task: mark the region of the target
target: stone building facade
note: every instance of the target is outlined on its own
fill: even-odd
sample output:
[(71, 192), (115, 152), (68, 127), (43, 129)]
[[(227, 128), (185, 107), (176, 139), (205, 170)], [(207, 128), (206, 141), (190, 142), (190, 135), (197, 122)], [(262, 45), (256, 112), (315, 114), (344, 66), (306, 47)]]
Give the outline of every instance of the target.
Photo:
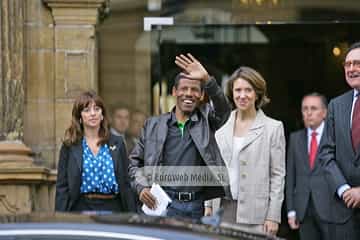
[(107, 1), (103, 0), (60, 0), (6, 0), (1, 1), (0, 70), (0, 111), (1, 115), (0, 134), (1, 139), (0, 146), (0, 214), (7, 213), (19, 213), (35, 211), (48, 211), (53, 209), (54, 201), (54, 184), (56, 180), (56, 159), (65, 127), (69, 124), (73, 99), (81, 91), (87, 89), (98, 90), (98, 37), (97, 28), (103, 12), (107, 5)]

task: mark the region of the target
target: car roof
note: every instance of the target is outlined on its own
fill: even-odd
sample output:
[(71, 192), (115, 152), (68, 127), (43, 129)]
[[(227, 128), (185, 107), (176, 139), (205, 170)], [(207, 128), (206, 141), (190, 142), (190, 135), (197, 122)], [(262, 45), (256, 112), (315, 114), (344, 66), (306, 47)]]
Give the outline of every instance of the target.
[[(48, 233), (51, 229), (53, 234), (58, 233), (67, 234), (65, 233), (82, 234), (91, 234), (96, 237), (97, 234), (113, 236), (118, 236), (120, 240), (126, 235), (130, 239), (146, 239), (146, 237), (151, 237), (148, 239), (190, 239), (194, 240), (221, 239), (241, 239), (245, 240), (250, 239), (281, 239), (263, 234), (247, 232), (233, 224), (223, 224), (218, 227), (196, 223), (182, 219), (169, 218), (165, 217), (152, 217), (134, 214), (100, 214), (92, 215), (61, 213), (33, 213), (31, 214), (23, 214), (0, 216), (0, 238), (2, 234), (29, 234), (33, 230), (42, 231), (43, 234)], [(5, 228), (7, 232), (4, 232)]]

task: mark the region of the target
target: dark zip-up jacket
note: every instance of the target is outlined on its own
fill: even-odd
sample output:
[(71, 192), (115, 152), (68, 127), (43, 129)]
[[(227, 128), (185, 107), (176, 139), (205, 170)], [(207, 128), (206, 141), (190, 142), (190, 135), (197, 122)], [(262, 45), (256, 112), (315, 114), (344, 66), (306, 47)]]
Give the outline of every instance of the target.
[[(205, 103), (197, 108), (198, 114), (192, 114), (191, 119), (192, 123), (189, 127), (189, 132), (200, 155), (207, 166), (225, 166), (215, 139), (215, 131), (221, 127), (226, 121), (230, 115), (231, 109), (222, 90), (217, 84), (215, 79), (211, 78), (205, 85), (205, 91), (211, 99), (212, 104)], [(143, 171), (143, 167), (152, 166), (162, 166), (163, 147), (167, 136), (168, 124), (167, 124), (171, 117), (171, 112), (156, 117), (152, 117), (146, 120), (140, 139), (129, 156), (130, 163), (129, 170), (129, 174), (131, 181), (131, 185), (139, 195), (143, 188), (151, 186), (151, 184), (148, 180)], [(221, 186), (214, 186), (204, 187), (202, 198), (205, 200), (217, 197), (221, 197), (230, 193), (228, 183)], [(222, 173), (227, 176), (227, 172)]]

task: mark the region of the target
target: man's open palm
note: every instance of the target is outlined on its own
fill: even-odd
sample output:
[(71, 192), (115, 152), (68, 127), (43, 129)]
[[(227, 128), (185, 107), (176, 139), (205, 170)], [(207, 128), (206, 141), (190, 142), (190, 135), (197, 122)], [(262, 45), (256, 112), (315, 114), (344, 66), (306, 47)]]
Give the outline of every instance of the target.
[(186, 74), (185, 75), (187, 78), (200, 80), (203, 81), (207, 81), (209, 78), (208, 72), (206, 70), (198, 60), (193, 57), (189, 52), (186, 56), (182, 54), (178, 56), (176, 56), (176, 60), (175, 61), (176, 65), (180, 67)]

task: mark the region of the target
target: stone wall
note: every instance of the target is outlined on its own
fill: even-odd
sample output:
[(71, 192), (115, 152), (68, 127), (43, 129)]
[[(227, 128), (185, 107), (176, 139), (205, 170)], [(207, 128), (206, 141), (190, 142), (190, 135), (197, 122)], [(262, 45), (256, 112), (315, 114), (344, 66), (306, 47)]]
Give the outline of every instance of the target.
[(33, 160), (31, 156), (31, 149), (27, 147), (19, 141), (2, 141), (0, 144), (0, 214), (12, 214), (27, 213), (35, 211), (50, 211), (54, 209), (54, 204), (56, 172), (44, 167), (37, 166), (33, 164)]
[(26, 74), (26, 91), (24, 123), (24, 142), (35, 152), (35, 162), (44, 166), (51, 168), (55, 167), (56, 152), (55, 147), (55, 61), (54, 26), (53, 19), (49, 9), (43, 4), (41, 0), (25, 0), (26, 13), (25, 20), (25, 44)]
[[(33, 71), (35, 71), (38, 63), (43, 64), (30, 52), (40, 43), (39, 39), (34, 39), (35, 33), (42, 37), (41, 31), (29, 30), (26, 26), (30, 27), (37, 26), (35, 22), (27, 25), (29, 14), (29, 6), (37, 1), (9, 0), (1, 0), (0, 17), (0, 70), (0, 112), (1, 116), (0, 125), (0, 214), (28, 213), (34, 211), (48, 211), (53, 209), (54, 195), (54, 186), (56, 174), (45, 167), (41, 167), (34, 165), (31, 149), (23, 144), (24, 134), (24, 119), (26, 124), (31, 123), (24, 115), (28, 116), (30, 101), (30, 110), (32, 106), (37, 107), (41, 101), (32, 101), (39, 98), (33, 94), (45, 78), (39, 77), (34, 81)], [(36, 136), (26, 135), (30, 142), (34, 140), (36, 146), (42, 143)], [(33, 126), (41, 130), (41, 124)], [(41, 116), (41, 111), (34, 114)], [(44, 68), (42, 72), (47, 72)], [(42, 119), (38, 116), (37, 120)], [(29, 99), (25, 100), (29, 95)]]
[[(99, 21), (99, 15), (105, 7), (106, 0), (2, 0), (0, 14), (0, 117), (0, 214), (26, 213), (34, 211), (48, 211), (54, 209), (54, 196), (56, 177), (56, 171), (49, 169), (56, 169), (58, 152), (63, 134), (70, 121), (73, 101), (79, 92), (90, 89), (98, 90), (98, 61), (97, 34), (96, 27)], [(23, 145), (22, 140), (28, 145)]]

